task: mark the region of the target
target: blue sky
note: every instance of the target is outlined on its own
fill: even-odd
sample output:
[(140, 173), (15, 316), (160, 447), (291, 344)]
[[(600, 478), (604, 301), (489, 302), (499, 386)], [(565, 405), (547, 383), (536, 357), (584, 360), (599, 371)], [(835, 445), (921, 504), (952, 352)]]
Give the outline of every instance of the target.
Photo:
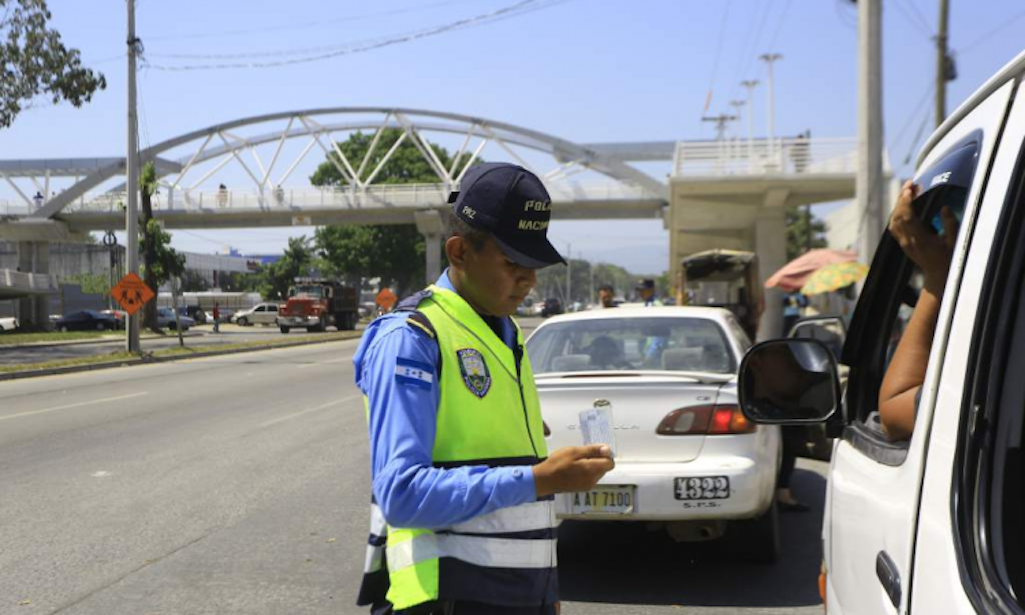
[[(729, 110), (728, 100), (744, 96), (739, 80), (766, 77), (757, 55), (770, 50), (786, 56), (776, 66), (776, 133), (789, 136), (810, 128), (815, 137), (852, 137), (856, 130), (856, 11), (846, 0), (539, 0), (539, 9), (513, 18), (373, 51), (282, 68), (168, 72), (151, 68), (140, 71), (141, 138), (144, 145), (211, 124), (260, 113), (326, 106), (401, 106), (464, 113), (523, 126), (579, 142), (714, 138), (713, 127), (700, 121), (708, 92), (713, 92), (709, 113)], [(436, 26), (515, 4), (516, 0), (378, 0), (371, 2), (296, 0), (287, 3), (251, 0), (138, 0), (138, 32), (151, 64), (204, 61), (174, 59), (167, 55), (265, 52), (339, 45)], [(41, 106), (22, 114), (11, 128), (0, 133), (0, 159), (121, 155), (125, 140), (125, 68), (123, 60), (125, 13), (123, 0), (50, 0), (54, 25), (108, 80), (109, 87), (84, 108)], [(893, 163), (904, 176), (910, 172), (901, 162), (929, 133), (934, 56), (930, 35), (935, 29), (938, 0), (884, 0), (884, 101), (886, 137)], [(1015, 0), (951, 0), (950, 45), (956, 54), (959, 76), (947, 89), (951, 110), (1022, 49), (1014, 34), (1025, 24), (1025, 7)], [(558, 246), (571, 243), (573, 254), (622, 265), (636, 272), (657, 272), (667, 268), (668, 241), (659, 221), (559, 222), (550, 231)], [(249, 252), (276, 252), (297, 229), (175, 232), (175, 245), (192, 251), (223, 252), (228, 244)], [(765, 134), (765, 86), (755, 92), (755, 132)]]

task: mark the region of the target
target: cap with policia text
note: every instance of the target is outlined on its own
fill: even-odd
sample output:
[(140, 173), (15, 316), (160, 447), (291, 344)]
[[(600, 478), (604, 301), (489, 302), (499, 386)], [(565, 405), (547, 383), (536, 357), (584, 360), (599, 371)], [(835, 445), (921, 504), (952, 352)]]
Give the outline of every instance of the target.
[(490, 233), (507, 256), (521, 266), (534, 269), (565, 262), (546, 237), (551, 215), (551, 200), (541, 181), (531, 172), (519, 166), (506, 163), (483, 163), (470, 168), (461, 182), (461, 190), (450, 195), (449, 202), (454, 204), (453, 213), (470, 226)]

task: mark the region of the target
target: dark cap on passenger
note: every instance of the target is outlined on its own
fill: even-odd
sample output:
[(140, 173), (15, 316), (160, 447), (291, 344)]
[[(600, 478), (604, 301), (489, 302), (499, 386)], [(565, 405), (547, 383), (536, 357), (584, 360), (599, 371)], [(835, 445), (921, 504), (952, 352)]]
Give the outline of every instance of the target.
[(492, 235), (506, 256), (521, 266), (534, 269), (565, 262), (546, 237), (551, 213), (551, 199), (538, 176), (519, 166), (506, 163), (483, 163), (469, 168), (461, 182), (461, 190), (450, 194), (449, 202), (454, 204), (453, 213), (467, 224)]

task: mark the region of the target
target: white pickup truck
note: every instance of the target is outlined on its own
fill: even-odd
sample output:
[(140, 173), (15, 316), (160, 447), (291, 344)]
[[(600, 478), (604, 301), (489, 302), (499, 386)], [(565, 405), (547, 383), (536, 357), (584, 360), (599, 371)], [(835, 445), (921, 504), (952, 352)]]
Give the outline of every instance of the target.
[(918, 395), (911, 439), (894, 440), (882, 428), (878, 413), (880, 384), (918, 298), (922, 278), (895, 240), (886, 232), (877, 250), (855, 312), (840, 362), (849, 368), (847, 387), (841, 392), (838, 362), (820, 341), (811, 339), (774, 340), (750, 349), (740, 370), (740, 398), (747, 417), (759, 423), (790, 425), (824, 423), (837, 439), (833, 449), (823, 528), (823, 567), (819, 586), (830, 615), (1025, 613), (1025, 376), (1025, 161), (1025, 52), (983, 85), (935, 131), (919, 155), (914, 181), (923, 191), (912, 204), (918, 218), (941, 234), (938, 213), (945, 206), (961, 221)]

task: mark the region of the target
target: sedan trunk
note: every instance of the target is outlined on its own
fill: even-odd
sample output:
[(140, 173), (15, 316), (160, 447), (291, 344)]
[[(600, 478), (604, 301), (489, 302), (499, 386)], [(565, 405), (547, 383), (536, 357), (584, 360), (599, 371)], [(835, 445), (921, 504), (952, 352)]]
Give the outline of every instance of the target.
[(659, 435), (655, 432), (668, 414), (680, 408), (715, 405), (722, 382), (705, 383), (690, 377), (607, 372), (593, 375), (576, 373), (569, 375), (536, 377), (543, 417), (552, 434), (547, 440), (549, 452), (565, 446), (583, 445), (583, 438), (578, 426), (580, 412), (595, 407), (598, 400), (607, 400), (611, 406), (618, 461), (638, 462), (690, 461), (700, 454), (706, 435)]

